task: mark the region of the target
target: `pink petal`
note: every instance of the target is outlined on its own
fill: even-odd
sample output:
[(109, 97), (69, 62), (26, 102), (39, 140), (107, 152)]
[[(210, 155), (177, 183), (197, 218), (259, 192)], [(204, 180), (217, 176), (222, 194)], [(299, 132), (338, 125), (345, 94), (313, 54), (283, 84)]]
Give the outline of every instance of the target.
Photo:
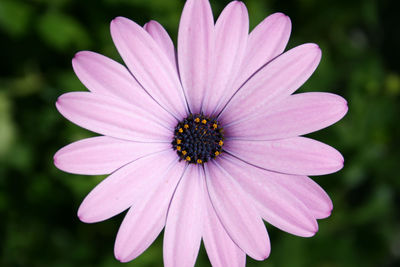
[(169, 169), (176, 164), (176, 152), (170, 150), (141, 158), (119, 169), (104, 180), (99, 184), (86, 196), (78, 210), (78, 215), (81, 221), (89, 223), (102, 221), (112, 217), (120, 213), (131, 206), (137, 201), (139, 203), (143, 200), (143, 196), (154, 189), (161, 178), (165, 176)]
[(312, 236), (317, 232), (318, 228), (317, 222), (312, 214), (304, 204), (286, 189), (285, 185), (276, 181), (282, 179), (289, 181), (293, 176), (269, 172), (250, 165), (230, 156), (225, 154), (223, 159), (219, 161), (223, 169), (227, 171), (254, 200), (261, 216), (269, 223), (282, 230), (298, 236), (308, 237)]
[(246, 50), (245, 58), (242, 65), (234, 87), (236, 89), (240, 87), (246, 80), (265, 64), (283, 52), (289, 39), (291, 31), (291, 22), (289, 17), (281, 13), (276, 13), (269, 16), (265, 19), (250, 33)]
[(182, 88), (174, 66), (170, 61), (168, 57), (151, 36), (141, 27), (131, 20), (121, 17), (117, 17), (111, 23), (111, 34), (114, 42), (121, 56), (131, 72), (143, 87), (158, 103), (164, 107), (179, 119), (186, 117), (187, 111), (186, 104)]
[(324, 93), (303, 93), (293, 95), (288, 97), (272, 107), (260, 108), (253, 117), (237, 122), (231, 124), (223, 127), (229, 132), (230, 138), (236, 139), (259, 140), (267, 140), (280, 139), (307, 134), (324, 128), (340, 120), (346, 113), (348, 108), (346, 100), (339, 96), (334, 94)]
[(122, 223), (117, 236), (114, 251), (116, 258), (122, 262), (127, 262), (132, 260), (138, 256), (151, 245), (163, 228), (165, 224), (168, 209), (172, 196), (177, 185), (184, 172), (185, 164), (176, 162), (165, 174), (156, 178), (158, 183), (151, 190), (147, 191), (141, 199), (130, 209)]
[(240, 187), (229, 174), (220, 167), (217, 163), (210, 162), (209, 164), (205, 165), (205, 169), (207, 186), (211, 201), (220, 221), (233, 241), (247, 254), (251, 257), (257, 260), (262, 260), (268, 257), (270, 252), (270, 247), (269, 238), (264, 224), (253, 204), (252, 199)]
[(273, 179), (275, 183), (285, 188), (298, 199), (304, 203), (305, 205), (316, 219), (320, 219), (324, 218), (329, 217), (333, 208), (333, 205), (331, 200), (327, 194), (320, 186), (307, 176), (281, 175), (270, 175), (271, 179)]
[(203, 111), (207, 114), (212, 114), (220, 101), (226, 102), (227, 98), (231, 96), (236, 89), (232, 85), (237, 75), (245, 52), (248, 35), (249, 23), (248, 15), (246, 7), (242, 2), (233, 1), (223, 10), (216, 23), (215, 28), (215, 51), (214, 56), (216, 64), (213, 64), (214, 68), (213, 73), (212, 86), (212, 90), (206, 90), (203, 105)]
[(64, 147), (57, 152), (54, 157), (54, 162), (56, 167), (66, 172), (81, 174), (91, 175), (108, 174), (125, 165), (141, 157), (161, 151), (169, 149), (172, 146), (168, 143), (145, 143), (126, 141), (104, 136), (100, 136), (98, 137), (88, 138), (75, 142)]
[(272, 105), (287, 97), (295, 91), (309, 78), (316, 68), (321, 58), (321, 49), (315, 44), (303, 44), (288, 51), (272, 61), (264, 67), (248, 80), (234, 96), (223, 111), (223, 119), (226, 124), (249, 117), (256, 113), (261, 109), (265, 109), (265, 105)]
[(187, 99), (192, 113), (200, 113), (205, 93), (210, 87), (211, 78), (213, 67), (214, 27), (213, 14), (208, 0), (188, 0), (183, 10), (180, 22), (178, 37), (178, 62), (180, 75), (183, 87), (186, 93)]
[(190, 163), (176, 190), (170, 205), (168, 212), (164, 235), (164, 266), (168, 267), (183, 266), (194, 266), (200, 246), (201, 241), (203, 214), (203, 206), (204, 178), (199, 167)]
[(229, 236), (219, 220), (211, 203), (207, 192), (205, 192), (204, 201), (205, 201), (206, 213), (204, 218), (203, 231), (203, 240), (208, 256), (213, 267), (224, 267), (229, 266), (236, 267), (245, 266), (246, 262), (246, 255), (232, 240)]
[(340, 153), (335, 149), (327, 145), (309, 138), (297, 137), (273, 141), (261, 141), (227, 140), (224, 149), (233, 155), (251, 164), (258, 166), (267, 170), (289, 174), (306, 175), (322, 175), (336, 172), (342, 168), (344, 159)]
[(84, 85), (91, 91), (100, 94), (108, 95), (119, 98), (121, 100), (135, 106), (145, 109), (150, 113), (157, 116), (160, 120), (165, 122), (174, 127), (177, 121), (148, 95), (124, 66), (102, 55), (88, 51), (83, 51), (78, 53), (77, 53), (72, 61), (73, 67), (76, 74)]
[(115, 98), (108, 96), (85, 92), (74, 92), (67, 93), (59, 97), (56, 104), (57, 108), (62, 115), (69, 120), (74, 123), (89, 130), (105, 135), (118, 138), (135, 141), (170, 141), (171, 137), (171, 128), (163, 122), (158, 122), (160, 118), (154, 118), (145, 110), (128, 104)]
[(170, 61), (173, 66), (176, 66), (176, 57), (174, 45), (172, 40), (167, 32), (159, 22), (152, 20), (150, 21), (144, 25), (144, 28), (150, 35), (160, 47), (168, 57)]

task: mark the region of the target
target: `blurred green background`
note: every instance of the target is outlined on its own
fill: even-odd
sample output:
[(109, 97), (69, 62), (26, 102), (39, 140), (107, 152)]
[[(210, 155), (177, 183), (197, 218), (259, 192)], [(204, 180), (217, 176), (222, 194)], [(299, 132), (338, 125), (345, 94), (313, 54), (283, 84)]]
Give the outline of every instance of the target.
[[(123, 214), (105, 222), (89, 225), (79, 221), (75, 214), (82, 199), (103, 177), (78, 176), (61, 172), (53, 166), (52, 155), (61, 147), (76, 140), (93, 135), (67, 121), (55, 109), (55, 101), (63, 92), (85, 90), (72, 71), (71, 60), (74, 54), (81, 50), (92, 50), (120, 60), (109, 34), (109, 23), (115, 16), (125, 16), (143, 25), (148, 20), (155, 19), (164, 25), (175, 40), (184, 0), (0, 0), (0, 235), (0, 266), (123, 266), (113, 256), (113, 243)], [(300, 91), (324, 91), (337, 93), (349, 101), (349, 112), (344, 120), (312, 136), (337, 148), (342, 152), (346, 160), (344, 169), (336, 174), (313, 178), (329, 193), (335, 205), (332, 216), (319, 222), (320, 230), (313, 238), (299, 238), (268, 226), (272, 244), (272, 255), (264, 263), (248, 259), (248, 266), (400, 266), (400, 217), (398, 204), (400, 200), (400, 131), (399, 120), (400, 112), (399, 39), (397, 10), (393, 8), (395, 1), (361, 0), (297, 0), (246, 0), (252, 28), (270, 13), (282, 11), (291, 17), (293, 25), (289, 48), (305, 42), (317, 42), (323, 50), (322, 62), (316, 72)], [(124, 266), (162, 266), (162, 240), (160, 237), (142, 256)], [(229, 1), (211, 1), (216, 17)], [(207, 257), (202, 247), (196, 266), (210, 266)]]

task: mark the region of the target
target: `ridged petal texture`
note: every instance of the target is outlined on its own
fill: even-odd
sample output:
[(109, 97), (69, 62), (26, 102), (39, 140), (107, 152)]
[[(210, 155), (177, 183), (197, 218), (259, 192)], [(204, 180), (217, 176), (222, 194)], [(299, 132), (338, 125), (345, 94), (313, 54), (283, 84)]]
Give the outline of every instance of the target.
[(185, 5), (181, 17), (178, 35), (178, 62), (181, 81), (192, 113), (199, 113), (207, 90), (210, 90), (214, 52), (214, 44), (215, 34), (213, 16), (210, 4), (207, 0), (188, 0)]
[(259, 140), (270, 140), (288, 138), (306, 134), (322, 129), (335, 123), (341, 119), (347, 111), (347, 102), (341, 97), (337, 95), (328, 93), (303, 93), (292, 95), (283, 100), (271, 107), (267, 106), (261, 107), (253, 117), (234, 122), (225, 126), (225, 130), (229, 132), (229, 138), (236, 139)]
[(176, 67), (176, 57), (174, 45), (172, 40), (169, 36), (167, 32), (163, 27), (163, 26), (156, 21), (150, 21), (144, 25), (144, 28), (164, 52), (168, 57), (172, 65)]
[(241, 159), (264, 169), (281, 173), (304, 175), (322, 175), (336, 172), (342, 168), (344, 159), (340, 153), (335, 149), (323, 143), (304, 137), (289, 138), (271, 141), (258, 141), (234, 140), (226, 141), (225, 150)]
[(223, 160), (219, 161), (223, 169), (233, 177), (255, 202), (260, 214), (266, 221), (283, 230), (290, 233), (301, 236), (312, 236), (318, 229), (317, 223), (314, 217), (305, 204), (298, 199), (286, 188), (282, 184), (279, 180), (283, 180), (296, 179), (291, 176), (269, 172), (242, 162), (230, 156), (225, 155)]
[(144, 156), (170, 149), (170, 144), (166, 143), (148, 143), (128, 141), (118, 139), (104, 136), (95, 137), (81, 140), (64, 147), (57, 152), (54, 157), (54, 162), (57, 167), (62, 170), (71, 173), (91, 175), (109, 174), (123, 166)]
[(114, 42), (120, 54), (130, 71), (142, 87), (149, 93), (151, 97), (161, 105), (168, 111), (180, 120), (186, 117), (187, 111), (185, 100), (179, 79), (174, 66), (171, 62), (168, 56), (148, 32), (131, 20), (121, 17), (117, 17), (111, 23), (111, 34)]
[(217, 163), (210, 163), (205, 166), (206, 180), (207, 186), (211, 201), (220, 221), (233, 241), (247, 254), (251, 257), (257, 260), (263, 260), (269, 256), (270, 250), (269, 238), (266, 230), (261, 218), (248, 194), (246, 194), (236, 181)]
[(194, 165), (189, 165), (176, 190), (168, 210), (167, 218), (164, 236), (164, 266), (168, 267), (183, 266), (194, 266), (198, 253), (200, 247), (202, 230), (202, 219), (204, 215), (203, 190), (204, 192), (204, 176), (200, 168)]
[[(328, 218), (334, 205), (328, 195), (309, 175), (322, 175), (336, 172), (342, 168), (344, 159), (337, 150), (318, 141), (302, 136), (330, 126), (341, 119), (348, 110), (346, 99), (332, 93), (295, 93), (313, 73), (321, 60), (321, 50), (316, 44), (306, 43), (284, 52), (291, 32), (291, 21), (285, 14), (275, 13), (265, 19), (249, 33), (249, 20), (246, 6), (241, 1), (233, 1), (227, 5), (215, 22), (209, 0), (187, 0), (182, 13), (178, 33), (177, 47), (161, 24), (152, 19), (142, 27), (127, 18), (117, 17), (110, 24), (111, 35), (116, 47), (127, 67), (105, 56), (89, 51), (83, 51), (76, 54), (72, 61), (73, 70), (90, 92), (74, 92), (61, 95), (55, 105), (63, 116), (75, 124), (101, 135), (72, 143), (57, 151), (54, 157), (54, 165), (65, 172), (90, 175), (110, 174), (86, 196), (78, 210), (80, 220), (87, 223), (101, 222), (127, 210), (117, 235), (114, 248), (115, 257), (122, 262), (131, 261), (144, 252), (164, 229), (163, 246), (163, 260), (166, 267), (194, 267), (202, 240), (213, 267), (244, 267), (247, 255), (257, 260), (267, 259), (271, 250), (270, 240), (264, 221), (286, 232), (303, 237), (313, 236), (318, 230), (317, 219)], [(204, 164), (190, 164), (178, 157), (171, 144), (176, 125), (191, 114), (199, 113), (216, 118), (224, 130), (224, 142), (221, 156)]]
[(172, 127), (176, 124), (176, 120), (149, 96), (127, 69), (126, 67), (102, 55), (88, 51), (77, 52), (72, 62), (73, 67), (76, 74), (83, 84), (93, 93), (115, 97), (119, 100), (127, 103), (138, 108), (145, 109), (147, 113), (152, 115), (155, 120), (160, 120), (165, 122)]
[(257, 114), (267, 105), (271, 105), (287, 97), (294, 92), (309, 78), (316, 68), (321, 58), (321, 50), (316, 44), (304, 44), (289, 50), (266, 65), (253, 75), (236, 93), (222, 111), (224, 118), (224, 123), (229, 123), (236, 120), (244, 119)]
[(245, 52), (248, 35), (249, 22), (247, 10), (244, 4), (237, 1), (233, 1), (223, 10), (216, 23), (215, 28), (215, 45), (214, 54), (215, 52), (212, 76), (212, 90), (207, 90), (205, 93), (205, 98), (201, 109), (207, 114), (212, 114), (219, 103), (225, 100), (226, 102), (226, 97), (231, 95), (233, 90), (234, 90), (233, 83), (238, 74)]
[(149, 177), (154, 179), (151, 186), (147, 190), (143, 190), (141, 197), (129, 211), (125, 217), (118, 232), (114, 250), (116, 258), (123, 262), (130, 261), (140, 255), (156, 238), (164, 227), (167, 215), (168, 207), (177, 185), (181, 178), (185, 168), (183, 164), (179, 164), (176, 159), (161, 176)]
[[(220, 112), (222, 108), (234, 93), (257, 71), (267, 63), (283, 52), (289, 39), (291, 28), (291, 21), (287, 16), (281, 13), (276, 13), (269, 16), (254, 29), (245, 40), (241, 39), (242, 42), (246, 40), (246, 45), (244, 55), (241, 54), (239, 49), (235, 59), (233, 53), (228, 57), (235, 60), (236, 66), (240, 68), (236, 75), (231, 77), (234, 82), (230, 86), (225, 89), (224, 94), (214, 109), (216, 115)], [(235, 44), (230, 43), (229, 46), (233, 47), (242, 43)], [(218, 67), (224, 72), (225, 70), (222, 65)]]
[(71, 92), (60, 96), (56, 104), (57, 108), (62, 115), (76, 124), (91, 131), (108, 136), (133, 141), (164, 141), (170, 139), (171, 133), (171, 128), (164, 122), (153, 118), (146, 110), (132, 105), (113, 97), (99, 94), (84, 92)]
[(205, 212), (203, 228), (203, 241), (209, 258), (211, 263), (215, 267), (226, 267), (224, 266), (240, 267), (245, 266), (246, 260), (246, 255), (232, 240), (221, 223), (216, 213), (209, 197), (208, 192), (205, 192), (204, 200), (205, 206)]
[[(144, 195), (154, 190), (154, 187), (158, 182), (172, 166), (176, 161), (175, 153), (171, 151), (165, 151), (145, 157), (139, 159), (117, 170), (94, 188), (86, 197), (79, 208), (78, 215), (82, 221), (90, 223), (102, 221), (112, 217), (122, 212), (130, 207), (137, 201), (142, 201)], [(153, 168), (154, 164), (157, 164), (158, 168)]]

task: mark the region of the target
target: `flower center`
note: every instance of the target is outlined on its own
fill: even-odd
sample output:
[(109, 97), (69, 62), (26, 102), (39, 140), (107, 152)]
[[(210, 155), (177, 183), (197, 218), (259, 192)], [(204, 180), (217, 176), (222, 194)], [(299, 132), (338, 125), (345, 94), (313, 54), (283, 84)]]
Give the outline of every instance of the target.
[(200, 114), (190, 114), (189, 116), (177, 124), (174, 133), (174, 138), (172, 142), (173, 149), (176, 151), (181, 160), (187, 161), (188, 163), (201, 164), (205, 163), (221, 154), (223, 143), (224, 145), (223, 129), (215, 118), (211, 118)]

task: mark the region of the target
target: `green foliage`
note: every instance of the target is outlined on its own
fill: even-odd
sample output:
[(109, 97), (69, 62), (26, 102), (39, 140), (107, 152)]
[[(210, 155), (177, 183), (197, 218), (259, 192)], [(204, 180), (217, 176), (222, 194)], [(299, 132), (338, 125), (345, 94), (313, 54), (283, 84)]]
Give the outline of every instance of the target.
[[(80, 222), (76, 215), (77, 208), (84, 197), (103, 177), (78, 176), (61, 172), (53, 166), (52, 157), (57, 150), (68, 143), (94, 135), (65, 120), (55, 109), (55, 100), (64, 92), (86, 90), (72, 72), (71, 59), (78, 50), (92, 50), (120, 60), (110, 38), (109, 21), (116, 16), (126, 16), (142, 24), (151, 19), (159, 20), (176, 40), (179, 18), (184, 0), (86, 0), (0, 0), (0, 46), (1, 50), (0, 95), (0, 266), (122, 266), (113, 256), (113, 243), (123, 214), (105, 222), (90, 225)], [(346, 160), (344, 170), (331, 175), (313, 178), (329, 193), (335, 205), (332, 216), (319, 222), (319, 232), (312, 238), (308, 239), (292, 236), (267, 225), (271, 237), (272, 254), (264, 263), (248, 259), (248, 266), (331, 266), (400, 266), (400, 217), (398, 205), (400, 198), (399, 164), (400, 160), (400, 127), (398, 121), (400, 110), (399, 35), (393, 30), (398, 28), (397, 10), (386, 0), (330, 0), (326, 1), (310, 0), (287, 1), (267, 0), (245, 0), (253, 27), (269, 14), (280, 11), (290, 16), (293, 24), (292, 36), (288, 48), (307, 42), (315, 42), (321, 46), (323, 53), (321, 64), (315, 73), (300, 91), (324, 91), (339, 94), (348, 99), (349, 111), (344, 120), (322, 131), (309, 135), (340, 149)], [(124, 266), (162, 266), (162, 240), (162, 236), (136, 260)], [(211, 0), (216, 17), (229, 0)], [(196, 266), (210, 266), (203, 247)]]
[(30, 21), (32, 10), (29, 5), (20, 1), (6, 0), (2, 0), (0, 3), (0, 27), (5, 31), (12, 36), (20, 36), (26, 34)]
[(69, 47), (73, 46), (81, 48), (88, 46), (89, 40), (87, 34), (84, 29), (72, 16), (68, 16), (60, 13), (54, 12), (50, 12), (40, 17), (38, 23), (38, 29), (39, 33), (43, 40), (47, 42), (51, 46), (58, 49), (63, 50), (67, 49)]

